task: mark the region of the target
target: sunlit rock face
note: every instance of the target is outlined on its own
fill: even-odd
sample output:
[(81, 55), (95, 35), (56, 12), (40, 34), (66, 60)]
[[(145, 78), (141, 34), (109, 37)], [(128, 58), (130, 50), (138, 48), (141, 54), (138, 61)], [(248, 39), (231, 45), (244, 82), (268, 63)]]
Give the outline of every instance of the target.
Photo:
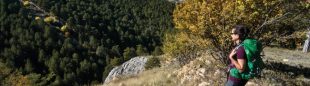
[(113, 80), (117, 78), (118, 77), (123, 76), (136, 75), (145, 70), (144, 66), (147, 61), (148, 58), (146, 57), (141, 56), (143, 57), (137, 57), (133, 58), (119, 66), (116, 67), (112, 69), (107, 77), (104, 82), (104, 83), (108, 83)]

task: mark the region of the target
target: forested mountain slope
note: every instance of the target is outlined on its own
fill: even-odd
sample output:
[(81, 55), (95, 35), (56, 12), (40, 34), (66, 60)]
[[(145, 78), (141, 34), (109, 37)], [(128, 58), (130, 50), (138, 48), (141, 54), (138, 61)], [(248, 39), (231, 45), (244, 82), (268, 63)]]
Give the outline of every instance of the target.
[[(174, 28), (171, 15), (175, 5), (165, 0), (21, 0), (22, 2), (15, 0), (0, 0), (0, 54), (1, 72), (0, 80), (2, 85), (34, 84), (37, 85), (81, 85), (85, 84), (98, 83), (102, 82), (112, 67), (117, 65), (137, 55), (161, 54), (160, 47), (162, 44), (163, 33)], [(35, 4), (47, 12), (49, 15), (42, 16), (38, 16), (36, 11), (31, 10), (31, 3)], [(66, 25), (65, 29), (61, 28)]]

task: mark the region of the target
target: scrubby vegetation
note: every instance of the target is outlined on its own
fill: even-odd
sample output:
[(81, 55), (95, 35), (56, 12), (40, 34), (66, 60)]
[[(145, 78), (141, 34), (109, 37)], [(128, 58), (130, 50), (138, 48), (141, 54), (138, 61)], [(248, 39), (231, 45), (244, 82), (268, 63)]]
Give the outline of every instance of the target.
[(160, 57), (150, 57), (151, 58), (148, 58), (147, 62), (146, 62), (144, 67), (146, 68), (144, 69), (151, 69), (155, 67), (160, 67), (161, 65), (159, 58)]
[[(132, 86), (132, 85), (137, 86), (156, 86), (160, 85), (169, 86), (176, 86), (180, 85), (185, 86), (200, 86), (198, 85), (207, 86), (212, 85), (221, 86), (225, 84), (227, 76), (225, 72), (226, 66), (221, 64), (220, 62), (213, 58), (208, 53), (204, 53), (197, 57), (188, 63), (183, 66), (179, 66), (175, 65), (164, 66), (160, 68), (154, 68), (146, 71), (136, 76), (120, 78), (106, 85), (111, 86), (119, 85)], [(250, 80), (247, 84), (247, 86), (281, 86), (285, 85), (292, 86), (308, 86), (310, 82), (309, 69), (308, 64), (304, 64), (303, 62), (299, 62), (293, 61), (296, 65), (290, 64), (281, 60), (272, 60), (279, 58), (273, 56), (284, 56), (289, 57), (296, 56), (299, 58), (305, 59), (305, 61), (309, 61), (308, 57), (310, 53), (306, 54), (299, 51), (292, 50), (280, 48), (272, 48), (268, 47), (264, 50), (269, 53), (265, 53), (266, 57), (263, 58), (266, 63), (266, 67), (263, 71), (260, 77), (255, 78)], [(298, 55), (294, 54), (298, 53)]]
[(302, 38), (301, 35), (306, 35), (299, 32), (305, 32), (308, 27), (310, 23), (309, 20), (310, 18), (309, 3), (303, 0), (291, 1), (293, 0), (264, 0), (260, 1), (254, 0), (218, 0), (214, 1), (206, 0), (185, 0), (184, 2), (178, 3), (173, 13), (173, 19), (175, 26), (177, 30), (172, 34), (167, 34), (167, 39), (164, 40), (164, 51), (173, 57), (182, 58), (192, 58), (192, 54), (184, 53), (189, 52), (198, 51), (202, 49), (211, 49), (210, 53), (221, 62), (227, 64), (226, 58), (233, 45), (231, 41), (229, 31), (231, 31), (232, 27), (238, 24), (242, 24), (247, 26), (251, 30), (250, 37), (258, 39), (262, 42), (264, 46), (268, 46), (273, 43), (276, 45), (280, 45), (280, 47), (293, 48), (293, 49), (300, 45), (303, 41), (299, 40)]

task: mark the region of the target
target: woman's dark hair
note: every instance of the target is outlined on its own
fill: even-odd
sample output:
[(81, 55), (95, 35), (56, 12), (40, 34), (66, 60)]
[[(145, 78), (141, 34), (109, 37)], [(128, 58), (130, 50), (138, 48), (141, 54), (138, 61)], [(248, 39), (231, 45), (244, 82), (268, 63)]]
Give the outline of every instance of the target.
[(233, 29), (235, 29), (235, 32), (234, 33), (239, 35), (240, 39), (243, 41), (248, 35), (248, 34), (250, 31), (246, 26), (242, 25), (236, 25), (236, 27), (235, 25)]

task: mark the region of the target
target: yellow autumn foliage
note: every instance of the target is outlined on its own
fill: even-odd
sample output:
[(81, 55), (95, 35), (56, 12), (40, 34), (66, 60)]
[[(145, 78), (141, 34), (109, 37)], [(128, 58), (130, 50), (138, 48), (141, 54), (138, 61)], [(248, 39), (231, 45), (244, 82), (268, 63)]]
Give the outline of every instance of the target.
[(25, 1), (24, 0), (23, 5), (27, 7), (30, 6), (30, 2), (29, 1)]
[[(170, 41), (164, 43), (164, 49), (166, 53), (181, 51), (183, 50), (178, 49), (185, 47), (189, 45), (197, 45), (196, 47), (206, 46), (216, 51), (220, 51), (221, 53), (220, 57), (224, 58), (227, 56), (227, 52), (230, 50), (231, 44), (230, 30), (236, 25), (241, 24), (246, 25), (251, 31), (250, 36), (254, 38), (258, 39), (263, 42), (264, 46), (270, 44), (270, 40), (272, 40), (279, 36), (288, 35), (287, 32), (305, 29), (305, 27), (310, 25), (303, 21), (301, 22), (294, 22), (304, 19), (310, 19), (308, 5), (309, 4), (302, 0), (293, 1), (285, 0), (184, 0), (183, 2), (177, 3), (176, 7), (173, 13), (173, 21), (175, 25), (175, 28), (180, 31), (173, 37), (167, 37)], [(204, 44), (198, 44), (202, 42), (194, 41), (190, 42), (194, 38), (198, 38), (194, 40), (202, 40)], [(282, 27), (285, 26), (291, 26), (293, 30), (288, 30)], [(295, 16), (300, 16), (296, 19), (293, 19), (297, 17)], [(175, 41), (171, 41), (172, 39)]]
[(53, 23), (58, 22), (58, 21), (55, 16), (49, 16), (45, 18), (44, 21), (44, 22), (49, 23)]
[(41, 18), (37, 16), (36, 18), (35, 16), (35, 20), (40, 20)]
[(202, 50), (207, 49), (208, 46), (206, 45), (210, 45), (208, 41), (198, 36), (195, 36), (191, 34), (184, 32), (178, 32), (180, 33), (169, 34), (165, 34), (163, 48), (163, 52), (165, 52), (167, 57), (166, 60), (172, 60), (176, 57), (179, 57), (187, 60), (184, 61), (189, 61), (189, 59), (191, 59), (196, 58), (191, 55), (191, 54), (195, 54), (195, 52)]
[(60, 30), (63, 32), (66, 32), (68, 29), (68, 25), (66, 24), (62, 26)]

